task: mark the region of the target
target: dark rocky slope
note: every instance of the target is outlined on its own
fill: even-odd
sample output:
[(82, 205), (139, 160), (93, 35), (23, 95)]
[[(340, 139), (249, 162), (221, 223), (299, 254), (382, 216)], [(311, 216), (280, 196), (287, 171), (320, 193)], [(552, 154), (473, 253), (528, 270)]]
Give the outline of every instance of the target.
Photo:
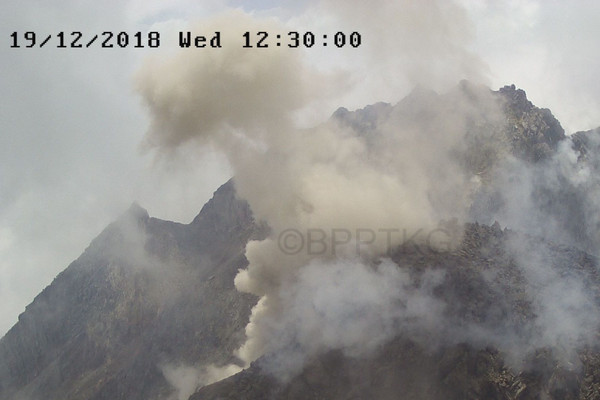
[(0, 399), (108, 399), (165, 399), (172, 391), (161, 370), (161, 365), (170, 363), (195, 365), (231, 363), (232, 353), (244, 339), (243, 333), (254, 298), (237, 292), (232, 283), (238, 269), (246, 266), (243, 250), (246, 242), (257, 233), (250, 211), (246, 203), (236, 199), (232, 182), (228, 182), (219, 189), (191, 224), (185, 225), (150, 218), (145, 210), (135, 205), (117, 221), (106, 228), (91, 244), (85, 252), (40, 293), (19, 318), (18, 323), (0, 340)]
[[(444, 280), (435, 288), (435, 295), (446, 304), (444, 323), (438, 332), (425, 332), (421, 335), (401, 334), (368, 357), (354, 358), (337, 351), (325, 354), (313, 360), (291, 382), (281, 382), (275, 377), (261, 372), (262, 359), (257, 360), (248, 370), (203, 388), (189, 400), (338, 399), (380, 399), (472, 400), (594, 399), (600, 399), (600, 331), (593, 332), (594, 338), (572, 355), (566, 356), (540, 338), (543, 334), (532, 322), (539, 310), (531, 297), (531, 279), (527, 279), (512, 248), (514, 242), (526, 243), (522, 250), (540, 253), (540, 248), (553, 262), (546, 267), (562, 276), (571, 275), (586, 283), (585, 291), (600, 305), (600, 276), (598, 259), (576, 250), (498, 228), (469, 223), (460, 246), (448, 253), (437, 253), (400, 250), (393, 258), (399, 267), (410, 270), (416, 287), (423, 272), (431, 268), (444, 272)], [(496, 333), (510, 340), (511, 346), (498, 342), (503, 351), (489, 344)], [(467, 332), (475, 327), (486, 336), (477, 338)], [(524, 356), (517, 364), (507, 362), (508, 357)], [(555, 292), (557, 297), (567, 293)]]
[[(534, 236), (503, 230), (497, 225), (467, 224), (461, 244), (449, 253), (422, 253), (412, 248), (400, 249), (393, 259), (400, 268), (409, 270), (417, 288), (424, 270), (442, 271), (444, 279), (435, 289), (435, 295), (444, 305), (444, 324), (435, 332), (402, 333), (366, 358), (350, 357), (338, 351), (323, 354), (309, 362), (300, 374), (289, 381), (282, 382), (262, 370), (270, 355), (254, 362), (250, 368), (227, 379), (202, 388), (190, 400), (245, 399), (600, 399), (600, 332), (598, 326), (600, 299), (599, 260), (579, 249), (598, 254), (598, 213), (583, 208), (594, 204), (593, 180), (580, 185), (559, 168), (563, 154), (571, 149), (579, 156), (575, 169), (599, 173), (600, 139), (599, 130), (577, 133), (570, 140), (549, 110), (535, 107), (522, 90), (507, 86), (495, 92), (463, 82), (457, 89), (476, 104), (479, 96), (488, 91), (503, 113), (499, 119), (475, 112), (465, 128), (465, 147), (459, 154), (466, 173), (481, 177), (483, 185), (476, 195), (471, 218), (494, 222), (512, 211), (505, 184), (501, 179), (508, 175), (515, 186), (520, 177), (510, 175), (510, 166), (519, 165), (516, 171), (530, 174), (522, 185), (531, 191), (527, 206), (535, 208), (543, 222), (552, 221), (553, 225), (543, 223), (531, 230)], [(409, 123), (435, 119), (430, 110), (443, 108), (452, 95), (441, 96), (419, 88), (396, 106), (382, 103), (352, 112), (342, 108), (334, 114), (333, 120), (371, 141), (378, 133), (378, 127), (393, 118), (408, 116)], [(563, 342), (564, 328), (581, 329), (582, 335)], [(580, 293), (589, 304), (573, 306), (568, 297)], [(560, 245), (541, 236), (573, 246)], [(521, 225), (525, 232), (534, 227)], [(574, 321), (569, 314), (577, 314)]]

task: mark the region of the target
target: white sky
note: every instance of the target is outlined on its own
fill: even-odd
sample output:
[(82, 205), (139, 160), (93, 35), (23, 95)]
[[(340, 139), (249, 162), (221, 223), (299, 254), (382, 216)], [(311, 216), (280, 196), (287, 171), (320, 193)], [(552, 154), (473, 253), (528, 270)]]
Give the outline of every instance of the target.
[[(157, 161), (139, 148), (150, 120), (133, 89), (132, 76), (146, 55), (176, 51), (175, 31), (186, 28), (186, 23), (224, 11), (227, 7), (241, 7), (259, 17), (275, 15), (295, 30), (322, 33), (338, 31), (334, 0), (330, 0), (329, 15), (312, 3), (266, 0), (253, 2), (214, 0), (200, 2), (190, 0), (162, 1), (30, 0), (0, 3), (1, 26), (0, 57), (0, 336), (16, 322), (17, 317), (41, 290), (87, 247), (92, 238), (136, 200), (155, 217), (188, 223), (214, 191), (230, 175), (225, 159), (215, 154), (188, 150), (175, 160)], [(600, 27), (600, 1), (492, 1), (460, 0), (468, 20), (464, 45), (487, 66), (487, 83), (494, 89), (512, 82), (524, 89), (535, 105), (550, 108), (569, 132), (600, 126)], [(384, 66), (377, 63), (381, 49), (395, 38), (380, 38), (377, 51), (368, 37), (360, 50), (337, 52), (332, 47), (306, 50), (307, 57), (321, 69), (342, 68), (359, 80), (353, 89), (316, 106), (304, 115), (311, 123), (323, 120), (339, 106), (356, 108), (378, 101), (398, 102), (412, 86), (403, 76), (394, 76), (394, 63)], [(161, 49), (60, 49), (54, 48), (10, 49), (10, 33), (29, 30), (44, 34), (79, 30), (88, 35), (108, 30), (130, 32), (156, 30), (162, 33)]]

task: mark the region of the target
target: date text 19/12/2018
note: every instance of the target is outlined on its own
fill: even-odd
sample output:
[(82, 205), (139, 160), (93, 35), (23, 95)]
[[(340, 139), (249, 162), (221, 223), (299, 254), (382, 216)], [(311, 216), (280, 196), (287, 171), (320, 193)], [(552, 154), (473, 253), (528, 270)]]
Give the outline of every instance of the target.
[[(74, 49), (93, 48), (106, 48), (111, 49), (122, 48), (158, 48), (162, 46), (164, 41), (160, 33), (156, 31), (131, 33), (106, 31), (94, 34), (86, 34), (80, 31), (39, 34), (33, 31), (13, 32), (10, 36), (11, 48), (70, 48)], [(309, 31), (305, 32), (290, 31), (283, 34), (271, 34), (265, 31), (247, 32), (241, 35), (239, 45), (243, 48), (259, 48), (279, 47), (296, 48), (329, 47), (340, 48), (347, 47), (354, 48), (359, 47), (363, 41), (359, 32), (327, 34), (318, 35)], [(206, 35), (199, 35), (189, 32), (178, 32), (178, 44), (180, 48), (223, 48), (222, 39), (224, 35), (219, 31)]]

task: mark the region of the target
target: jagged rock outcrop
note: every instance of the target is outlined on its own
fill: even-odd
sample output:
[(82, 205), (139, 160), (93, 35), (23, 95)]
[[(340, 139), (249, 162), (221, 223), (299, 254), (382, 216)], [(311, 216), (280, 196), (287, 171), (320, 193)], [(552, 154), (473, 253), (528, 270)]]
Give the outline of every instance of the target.
[[(485, 176), (495, 164), (509, 154), (528, 162), (534, 163), (546, 160), (554, 154), (560, 142), (566, 138), (564, 130), (558, 121), (548, 109), (541, 109), (532, 104), (527, 98), (524, 90), (518, 89), (513, 85), (501, 87), (497, 92), (483, 86), (463, 81), (456, 88), (442, 95), (422, 87), (415, 88), (409, 95), (393, 106), (387, 103), (377, 103), (352, 112), (343, 107), (338, 109), (332, 116), (332, 120), (352, 129), (369, 141), (372, 135), (377, 135), (377, 128), (396, 119), (425, 127), (432, 121), (439, 117), (440, 111), (452, 114), (453, 110), (467, 117), (467, 123), (464, 127), (464, 139), (465, 149), (459, 152), (460, 161), (468, 172)], [(398, 125), (398, 131), (402, 130), (404, 126)]]
[(378, 121), (386, 119), (393, 108), (389, 103), (380, 102), (375, 104), (367, 106), (361, 109), (351, 112), (345, 107), (338, 108), (333, 114), (331, 118), (346, 126), (350, 127), (356, 131), (365, 134), (376, 129)]
[(507, 134), (510, 139), (512, 153), (525, 160), (535, 162), (544, 160), (551, 156), (556, 149), (559, 142), (565, 139), (564, 129), (548, 109), (541, 109), (533, 105), (527, 98), (524, 90), (515, 88), (515, 84), (501, 88), (497, 93), (504, 99), (507, 118)]
[(591, 155), (596, 155), (600, 150), (600, 127), (595, 129), (587, 131), (579, 131), (572, 135), (573, 144), (573, 148), (579, 153), (578, 161), (584, 161), (589, 160)]

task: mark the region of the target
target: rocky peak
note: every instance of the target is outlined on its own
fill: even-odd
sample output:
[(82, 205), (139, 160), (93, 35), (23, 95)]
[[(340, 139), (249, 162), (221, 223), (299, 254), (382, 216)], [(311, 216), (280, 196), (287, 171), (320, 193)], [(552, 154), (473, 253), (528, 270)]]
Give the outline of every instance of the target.
[(387, 117), (393, 108), (389, 103), (379, 102), (351, 112), (347, 108), (343, 107), (338, 108), (332, 115), (331, 120), (353, 129), (359, 134), (367, 134), (377, 128), (378, 121)]
[(547, 160), (556, 149), (559, 142), (566, 138), (564, 130), (559, 122), (548, 109), (541, 109), (533, 105), (528, 99), (524, 90), (515, 88), (515, 84), (501, 88), (497, 93), (504, 102), (504, 108), (507, 120), (506, 134), (511, 146), (513, 154), (519, 158), (531, 162)]
[(147, 221), (150, 217), (147, 210), (140, 206), (137, 202), (133, 202), (127, 211), (125, 212), (124, 217), (128, 218), (132, 218), (139, 221)]
[(233, 179), (231, 179), (221, 186), (218, 190), (214, 192), (213, 197), (202, 207), (201, 211), (190, 224), (191, 228), (206, 224), (208, 224), (213, 228), (214, 232), (227, 232), (241, 226), (253, 221), (252, 213), (247, 202), (238, 198), (236, 192)]
[(522, 89), (519, 89), (513, 84), (507, 85), (499, 89), (499, 94), (505, 98), (507, 102), (507, 106), (511, 109), (515, 110), (519, 110), (522, 112), (527, 112), (534, 109), (534, 105), (527, 98), (526, 92)]

